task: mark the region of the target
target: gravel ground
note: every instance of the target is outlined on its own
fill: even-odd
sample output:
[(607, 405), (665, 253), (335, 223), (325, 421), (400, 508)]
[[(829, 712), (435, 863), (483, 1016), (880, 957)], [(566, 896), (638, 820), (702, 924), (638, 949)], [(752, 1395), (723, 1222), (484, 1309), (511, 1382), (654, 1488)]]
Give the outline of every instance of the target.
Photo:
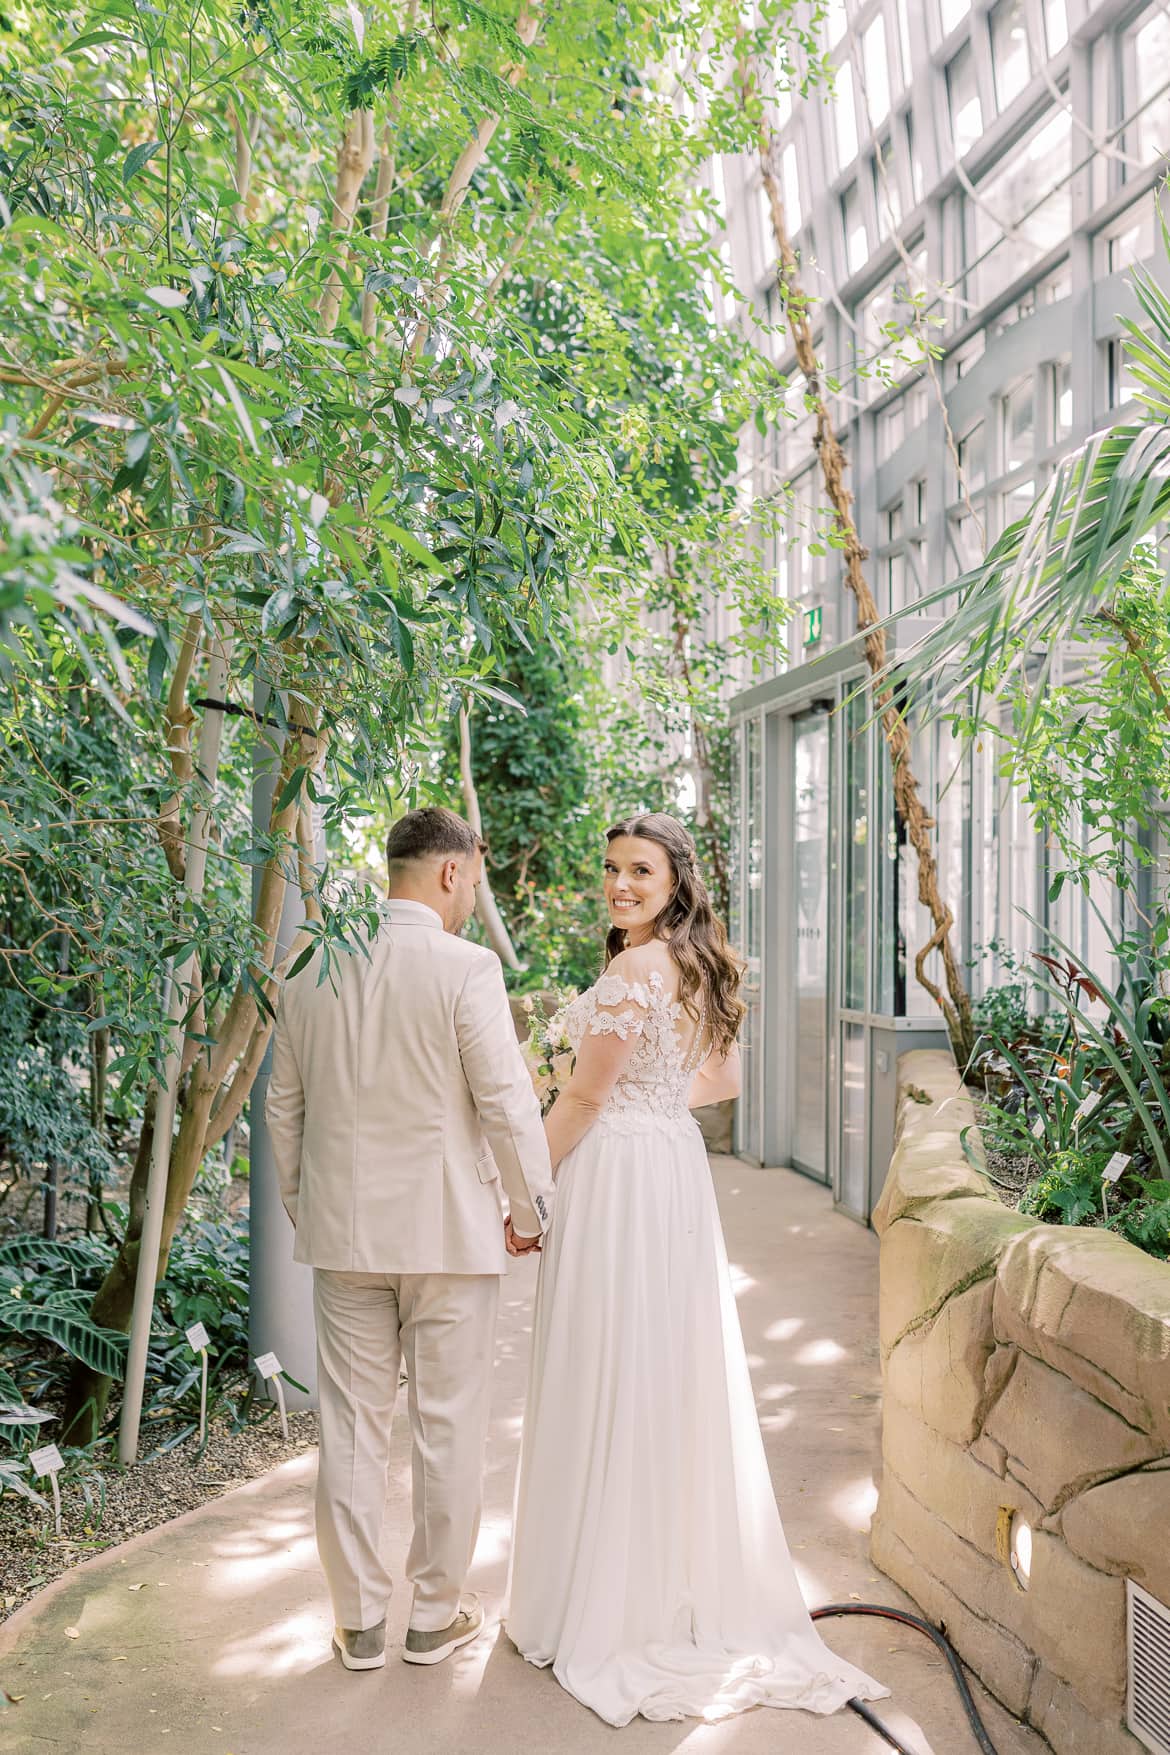
[(283, 1439), (276, 1416), (234, 1434), (228, 1421), (211, 1419), (207, 1446), (202, 1458), (196, 1461), (197, 1441), (194, 1435), (171, 1452), (129, 1469), (104, 1468), (105, 1506), (100, 1512), (100, 1487), (90, 1479), (96, 1505), (88, 1506), (79, 1481), (62, 1482), (62, 1535), (54, 1534), (52, 1516), (17, 1495), (6, 1492), (0, 1500), (0, 1623), (34, 1594), (79, 1562), (217, 1497), (317, 1444), (316, 1414), (308, 1411), (289, 1414), (289, 1439)]
[(1023, 1156), (995, 1149), (990, 1141), (989, 1134), (983, 1128), (983, 1117), (988, 1103), (978, 1092), (970, 1091), (983, 1142), (987, 1169), (995, 1185), (1000, 1199), (1004, 1205), (1012, 1209), (1017, 1209), (1030, 1179), (1036, 1174), (1037, 1167), (1034, 1161)]

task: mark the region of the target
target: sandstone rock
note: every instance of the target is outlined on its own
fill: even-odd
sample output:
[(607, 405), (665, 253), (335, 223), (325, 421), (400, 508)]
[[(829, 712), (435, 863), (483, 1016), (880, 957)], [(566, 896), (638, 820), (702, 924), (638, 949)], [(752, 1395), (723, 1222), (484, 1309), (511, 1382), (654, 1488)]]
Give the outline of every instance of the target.
[[(966, 1161), (959, 1138), (965, 1128), (972, 1130), (968, 1137), (978, 1156), (983, 1155), (972, 1104), (959, 1078), (951, 1056), (944, 1051), (919, 1051), (901, 1056), (899, 1063), (899, 1104), (897, 1138), (885, 1187), (871, 1220), (880, 1235), (898, 1218), (911, 1214), (930, 1201), (967, 1196), (995, 1198), (986, 1177)], [(917, 1103), (906, 1095), (907, 1086), (921, 1090), (932, 1098), (929, 1104)]]
[(1092, 1567), (1071, 1553), (1060, 1537), (1033, 1529), (1030, 1581), (1023, 1595), (1025, 1618), (1015, 1627), (1041, 1661), (1072, 1688), (1085, 1710), (1103, 1719), (1123, 1716), (1126, 1690), (1125, 1581)]
[(1080, 1557), (1101, 1570), (1132, 1578), (1161, 1602), (1170, 1606), (1170, 1470), (1170, 1464), (1163, 1462), (1085, 1490), (1065, 1506), (1061, 1518), (1061, 1533), (1068, 1546)]
[(892, 1222), (883, 1235), (881, 1247), (880, 1322), (881, 1344), (885, 1356), (909, 1329), (933, 1318), (948, 1298), (991, 1276), (1006, 1244), (1033, 1224), (991, 1200), (955, 1197), (925, 1206), (915, 1215)]
[(1005, 1446), (1009, 1475), (1027, 1487), (1049, 1512), (1103, 1476), (1129, 1470), (1154, 1459), (1162, 1449), (1156, 1441), (1127, 1425), (1119, 1416), (1061, 1374), (1021, 1351), (1012, 1375), (984, 1421), (984, 1431)]
[(967, 1444), (980, 1431), (985, 1399), (985, 1371), (993, 1346), (991, 1314), (994, 1285), (989, 1278), (950, 1298), (932, 1324), (904, 1336), (889, 1356), (885, 1378), (885, 1390), (942, 1435)]
[(1059, 1677), (1041, 1665), (1037, 1671), (1028, 1708), (1027, 1718), (1045, 1737), (1057, 1755), (1146, 1755), (1145, 1747), (1129, 1733), (1119, 1717), (1104, 1718), (1087, 1711), (1073, 1690)]
[[(914, 1546), (927, 1566), (961, 1595), (965, 1594), (964, 1557), (974, 1550), (996, 1568), (996, 1593), (1009, 1626), (1017, 1627), (1018, 1588), (1007, 1564), (1000, 1533), (1001, 1514), (1017, 1511), (1034, 1527), (1038, 1525), (1044, 1509), (1021, 1482), (1005, 1480), (977, 1459), (968, 1448), (949, 1442), (895, 1403), (886, 1405), (884, 1430), (882, 1494), (891, 1476), (907, 1489), (932, 1521), (933, 1530), (914, 1515)], [(981, 1614), (991, 1614), (993, 1605), (980, 1594), (971, 1598)], [(962, 1542), (962, 1550), (954, 1549), (950, 1537)], [(902, 1504), (900, 1508), (909, 1515), (915, 1508)]]
[(998, 1339), (1017, 1341), (1114, 1409), (1131, 1424), (1158, 1434), (1164, 1449), (1170, 1449), (1170, 1264), (1153, 1259), (1111, 1233), (1086, 1229), (1042, 1226), (1008, 1244), (997, 1272), (994, 1319)]
[(871, 1554), (876, 1566), (915, 1598), (925, 1617), (943, 1628), (958, 1652), (1006, 1707), (1018, 1717), (1024, 1713), (1030, 1692), (1035, 1660), (1020, 1640), (966, 1606), (968, 1601), (978, 1601), (978, 1585), (964, 1583), (962, 1598), (933, 1574), (902, 1537), (897, 1528), (898, 1509), (885, 1516), (880, 1502), (871, 1537)]

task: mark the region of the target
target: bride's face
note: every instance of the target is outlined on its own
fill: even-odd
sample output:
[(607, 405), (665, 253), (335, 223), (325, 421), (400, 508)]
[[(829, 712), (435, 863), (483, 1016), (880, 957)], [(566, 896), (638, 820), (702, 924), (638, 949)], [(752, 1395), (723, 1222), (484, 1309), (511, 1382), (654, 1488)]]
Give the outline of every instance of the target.
[(652, 936), (655, 923), (669, 901), (674, 887), (674, 875), (668, 855), (657, 843), (639, 837), (619, 836), (609, 843), (605, 860), (604, 893), (612, 923), (626, 931), (632, 944), (644, 942)]

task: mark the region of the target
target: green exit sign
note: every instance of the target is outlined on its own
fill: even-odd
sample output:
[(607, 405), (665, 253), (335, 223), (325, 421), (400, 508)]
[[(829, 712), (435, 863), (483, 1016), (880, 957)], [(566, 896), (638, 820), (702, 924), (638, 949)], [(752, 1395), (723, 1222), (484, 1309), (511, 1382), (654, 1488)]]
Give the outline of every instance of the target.
[(806, 609), (803, 613), (803, 642), (805, 649), (814, 646), (821, 641), (823, 632), (823, 606), (817, 605)]

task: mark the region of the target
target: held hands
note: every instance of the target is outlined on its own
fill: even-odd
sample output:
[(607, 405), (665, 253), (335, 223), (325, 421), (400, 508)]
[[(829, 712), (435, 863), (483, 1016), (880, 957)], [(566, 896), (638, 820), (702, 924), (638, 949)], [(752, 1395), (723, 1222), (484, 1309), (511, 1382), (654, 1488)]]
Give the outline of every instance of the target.
[(539, 1234), (533, 1237), (526, 1237), (515, 1232), (510, 1217), (504, 1221), (505, 1241), (508, 1254), (518, 1257), (541, 1251), (542, 1239)]

